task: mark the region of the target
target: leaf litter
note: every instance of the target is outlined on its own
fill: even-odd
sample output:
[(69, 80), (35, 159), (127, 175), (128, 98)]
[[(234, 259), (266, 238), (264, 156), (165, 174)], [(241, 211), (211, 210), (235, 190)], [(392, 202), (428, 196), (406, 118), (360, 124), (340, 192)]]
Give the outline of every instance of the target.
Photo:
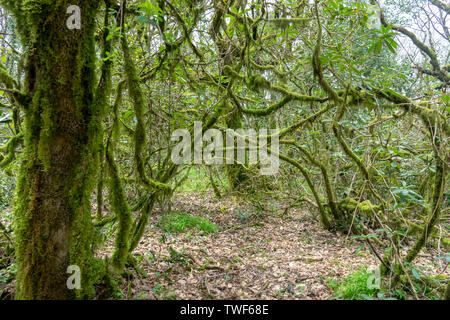
[[(329, 279), (342, 279), (362, 266), (377, 266), (379, 262), (364, 241), (347, 237), (339, 232), (334, 233), (324, 230), (308, 210), (292, 208), (287, 215), (269, 214), (260, 219), (243, 222), (239, 214), (243, 210), (252, 210), (230, 197), (219, 200), (209, 193), (177, 194), (171, 206), (173, 212), (184, 212), (191, 215), (204, 217), (219, 227), (220, 232), (203, 235), (195, 229), (179, 234), (165, 233), (157, 226), (163, 212), (157, 210), (150, 218), (146, 233), (133, 254), (139, 260), (138, 268), (142, 271), (121, 285), (127, 299), (307, 299), (333, 299), (334, 295), (328, 284)], [(426, 254), (419, 255), (416, 264), (426, 266), (429, 273), (434, 275), (449, 270), (440, 270), (436, 258), (438, 254), (436, 250), (428, 250)], [(113, 247), (111, 239), (107, 252), (111, 253)]]

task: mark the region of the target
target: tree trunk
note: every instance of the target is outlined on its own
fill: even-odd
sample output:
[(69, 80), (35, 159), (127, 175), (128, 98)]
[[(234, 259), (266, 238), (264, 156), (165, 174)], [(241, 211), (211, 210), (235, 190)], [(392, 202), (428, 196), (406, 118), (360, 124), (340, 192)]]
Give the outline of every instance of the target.
[[(226, 10), (220, 6), (216, 5), (221, 2), (215, 2), (215, 13), (211, 22), (210, 31), (211, 35), (214, 40), (218, 50), (219, 59), (218, 64), (221, 76), (224, 74), (224, 68), (228, 66), (232, 68), (235, 61), (239, 59), (239, 48), (234, 44), (232, 42), (228, 43), (228, 38), (221, 35), (220, 30), (222, 23), (223, 25)], [(229, 187), (230, 191), (236, 191), (243, 190), (244, 188), (243, 184), (249, 180), (249, 176), (242, 164), (236, 163), (226, 165), (226, 171), (229, 183)], [(226, 110), (225, 111), (227, 114), (225, 119), (228, 128), (235, 130), (242, 128), (242, 113), (228, 101)], [(239, 9), (240, 4), (239, 1), (232, 1), (227, 5), (231, 6), (235, 5)]]
[[(15, 228), (18, 271), (16, 299), (51, 299), (84, 298), (93, 295), (92, 276), (96, 273), (94, 269), (90, 199), (96, 180), (101, 132), (102, 107), (94, 102), (95, 74), (95, 62), (94, 21), (100, 1), (94, 0), (63, 1), (33, 0), (23, 1), (19, 0), (16, 5), (15, 16), (25, 28), (21, 30), (23, 43), (27, 50), (26, 86), (25, 123), (25, 149), (22, 157), (16, 192), (15, 207), (16, 223)], [(81, 271), (81, 290), (69, 290), (66, 283), (69, 276), (66, 269), (71, 265), (77, 265)], [(66, 22), (72, 16), (66, 12), (72, 2), (81, 9), (81, 29), (68, 29)]]
[[(248, 186), (243, 186), (250, 178), (244, 168), (243, 165), (236, 162), (233, 164), (226, 165), (226, 169), (229, 185), (231, 191), (237, 191), (245, 189), (249, 190)], [(225, 120), (227, 124), (228, 128), (232, 129), (235, 131), (238, 129), (242, 129), (242, 114), (235, 107), (230, 105), (231, 109), (227, 110), (228, 114)]]

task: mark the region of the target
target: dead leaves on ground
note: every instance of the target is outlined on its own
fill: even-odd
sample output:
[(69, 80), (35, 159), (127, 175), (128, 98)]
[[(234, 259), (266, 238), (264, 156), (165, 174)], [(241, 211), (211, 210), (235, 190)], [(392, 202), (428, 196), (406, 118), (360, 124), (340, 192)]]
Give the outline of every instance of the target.
[[(157, 225), (160, 214), (153, 215), (145, 236), (134, 253), (142, 258), (139, 266), (147, 273), (148, 277), (137, 277), (127, 284), (127, 298), (142, 299), (329, 299), (334, 297), (327, 285), (327, 278), (342, 278), (364, 265), (378, 265), (376, 259), (362, 242), (323, 230), (308, 212), (291, 210), (290, 215), (282, 217), (273, 214), (258, 221), (250, 221), (243, 224), (237, 213), (242, 206), (230, 199), (219, 201), (211, 194), (182, 194), (174, 197), (173, 210), (205, 217), (220, 227), (220, 232), (206, 236), (199, 236), (197, 232), (191, 231), (180, 234), (165, 234), (165, 241), (161, 241), (164, 237)], [(432, 264), (432, 258), (422, 259), (423, 264)]]

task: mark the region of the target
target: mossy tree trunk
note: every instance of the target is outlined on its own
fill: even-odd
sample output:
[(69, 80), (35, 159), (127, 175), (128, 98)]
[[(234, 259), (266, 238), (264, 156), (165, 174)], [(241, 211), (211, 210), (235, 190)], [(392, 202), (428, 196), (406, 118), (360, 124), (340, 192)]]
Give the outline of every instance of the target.
[[(249, 181), (249, 176), (242, 164), (238, 163), (231, 164), (226, 165), (226, 170), (230, 188), (231, 191), (237, 191), (245, 189), (243, 184)], [(228, 114), (226, 118), (227, 127), (235, 131), (242, 128), (242, 113), (235, 107), (229, 104)], [(248, 191), (248, 186), (246, 186)]]
[[(38, 0), (18, 1), (12, 5), (13, 13), (21, 26), (22, 43), (27, 50), (27, 59), (25, 93), (29, 101), (24, 105), (25, 115), (25, 149), (23, 153), (16, 191), (15, 208), (15, 224), (17, 261), (18, 269), (16, 299), (60, 299), (87, 297), (93, 294), (92, 278), (94, 274), (90, 198), (95, 184), (101, 138), (102, 105), (95, 102), (95, 62), (94, 19), (101, 1), (93, 0), (58, 1)], [(68, 290), (66, 283), (69, 276), (66, 272), (69, 265), (77, 265), (81, 270), (81, 290)], [(65, 12), (71, 3), (81, 8), (81, 29), (68, 29), (66, 22), (70, 15)]]
[[(215, 7), (215, 12), (210, 27), (210, 33), (217, 47), (218, 51), (219, 72), (223, 76), (225, 67), (233, 68), (241, 58), (240, 55), (240, 48), (230, 40), (228, 35), (226, 35), (226, 24), (225, 19), (227, 7), (235, 6), (237, 10), (240, 10), (242, 3), (238, 1), (232, 0), (223, 4), (219, 1), (214, 1)], [(239, 191), (244, 189), (243, 184), (249, 180), (249, 176), (244, 167), (243, 164), (236, 163), (236, 158), (235, 163), (226, 165), (226, 170), (230, 191)], [(242, 129), (242, 124), (243, 116), (236, 106), (227, 101), (225, 110), (226, 114), (225, 120), (228, 128), (235, 130)], [(225, 89), (232, 86), (233, 81), (232, 79), (229, 83), (225, 84), (223, 89)], [(219, 31), (223, 28), (223, 32)], [(225, 9), (223, 6), (225, 4)]]

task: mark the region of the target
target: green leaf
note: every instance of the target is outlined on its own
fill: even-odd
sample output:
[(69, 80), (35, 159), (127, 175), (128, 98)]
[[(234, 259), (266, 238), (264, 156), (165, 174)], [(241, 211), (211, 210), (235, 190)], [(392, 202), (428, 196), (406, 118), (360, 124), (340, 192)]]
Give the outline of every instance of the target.
[(411, 269), (411, 270), (414, 277), (418, 280), (420, 280), (421, 276), (420, 277), (420, 272), (418, 271), (414, 268)]

